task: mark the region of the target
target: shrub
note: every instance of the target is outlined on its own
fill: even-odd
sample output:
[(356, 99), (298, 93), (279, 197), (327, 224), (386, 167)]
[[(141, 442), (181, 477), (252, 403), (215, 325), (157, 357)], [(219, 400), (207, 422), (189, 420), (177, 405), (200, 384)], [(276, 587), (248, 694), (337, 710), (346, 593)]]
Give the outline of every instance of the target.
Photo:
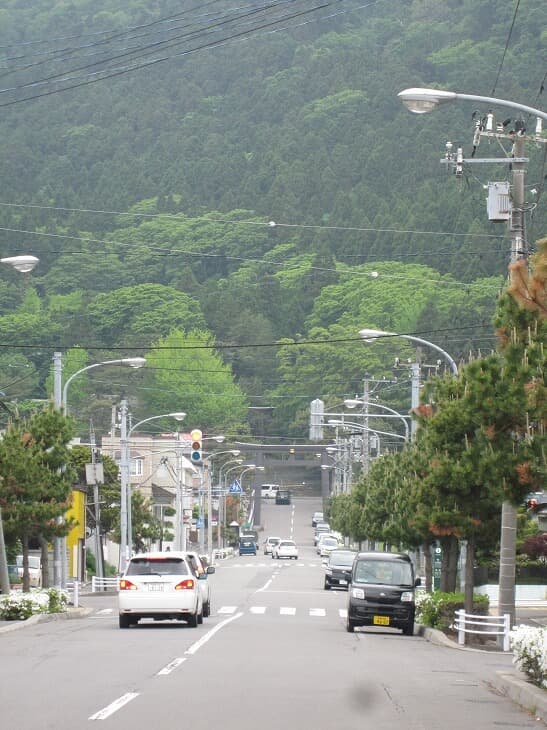
[(521, 625), (510, 631), (510, 645), (513, 652), (513, 663), (526, 674), (535, 685), (547, 689), (547, 627), (537, 628)]
[[(455, 611), (464, 607), (464, 593), (443, 593), (438, 591), (433, 593), (428, 593), (418, 592), (416, 596), (416, 604), (417, 608), (416, 619), (421, 624), (447, 632), (453, 624), (454, 620)], [(489, 608), (489, 601), (488, 596), (477, 594), (474, 596), (473, 613), (477, 615), (487, 615)]]
[(47, 589), (36, 589), (28, 593), (14, 592), (0, 597), (0, 619), (9, 620), (23, 620), (28, 618), (33, 615), (43, 613), (57, 613), (65, 610), (68, 602), (68, 597), (65, 591), (54, 588)]

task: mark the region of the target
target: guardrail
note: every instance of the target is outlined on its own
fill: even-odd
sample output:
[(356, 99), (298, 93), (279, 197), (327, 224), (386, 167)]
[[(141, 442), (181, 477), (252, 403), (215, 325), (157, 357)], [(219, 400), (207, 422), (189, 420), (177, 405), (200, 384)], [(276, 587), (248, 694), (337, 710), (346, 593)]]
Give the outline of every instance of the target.
[(92, 576), (92, 593), (102, 591), (117, 590), (118, 586), (118, 580), (119, 580), (117, 576), (111, 577), (102, 577)]
[(458, 633), (458, 645), (465, 645), (465, 638), (466, 634), (497, 636), (503, 636), (503, 651), (509, 651), (510, 647), (509, 634), (511, 629), (510, 618), (510, 614), (505, 614), (502, 616), (476, 615), (466, 614), (464, 609), (459, 609), (455, 611), (455, 621), (453, 627)]
[(225, 548), (217, 549), (213, 550), (213, 560), (221, 560), (233, 557), (234, 555), (234, 547), (227, 547)]

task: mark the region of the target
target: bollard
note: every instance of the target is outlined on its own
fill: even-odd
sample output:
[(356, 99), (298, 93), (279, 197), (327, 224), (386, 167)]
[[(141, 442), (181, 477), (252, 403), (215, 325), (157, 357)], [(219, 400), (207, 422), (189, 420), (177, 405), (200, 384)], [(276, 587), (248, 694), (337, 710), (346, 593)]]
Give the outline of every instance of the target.
[(511, 618), (510, 614), (506, 613), (504, 615), (503, 638), (503, 651), (510, 651), (510, 636), (509, 636), (511, 628), (510, 622)]
[(465, 645), (465, 609), (459, 609), (456, 611), (458, 623), (458, 645)]

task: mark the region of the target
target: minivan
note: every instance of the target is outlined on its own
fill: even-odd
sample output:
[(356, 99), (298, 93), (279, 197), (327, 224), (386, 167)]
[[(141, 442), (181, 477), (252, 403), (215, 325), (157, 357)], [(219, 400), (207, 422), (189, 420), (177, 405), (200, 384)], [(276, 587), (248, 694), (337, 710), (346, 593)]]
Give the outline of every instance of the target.
[(291, 504), (291, 491), (287, 489), (279, 489), (275, 497), (275, 505), (286, 504)]
[(415, 579), (412, 562), (408, 554), (381, 552), (359, 552), (353, 562), (349, 587), (346, 626), (348, 632), (353, 632), (355, 627), (364, 626), (387, 627), (401, 629), (404, 635), (413, 635), (415, 615), (415, 587), (420, 584), (420, 579)]

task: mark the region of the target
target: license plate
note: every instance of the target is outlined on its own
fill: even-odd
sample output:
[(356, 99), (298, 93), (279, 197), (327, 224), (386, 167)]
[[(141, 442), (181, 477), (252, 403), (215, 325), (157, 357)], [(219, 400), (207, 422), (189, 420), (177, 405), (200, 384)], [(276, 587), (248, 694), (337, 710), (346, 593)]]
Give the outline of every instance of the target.
[(391, 619), (387, 616), (375, 616), (377, 615), (373, 616), (373, 624), (376, 625), (389, 626), (390, 620)]
[(148, 590), (151, 591), (163, 591), (164, 587), (162, 583), (150, 583), (152, 584), (148, 584)]
[(339, 580), (339, 584), (342, 585), (347, 585), (347, 582), (348, 581), (340, 579), (342, 580)]

